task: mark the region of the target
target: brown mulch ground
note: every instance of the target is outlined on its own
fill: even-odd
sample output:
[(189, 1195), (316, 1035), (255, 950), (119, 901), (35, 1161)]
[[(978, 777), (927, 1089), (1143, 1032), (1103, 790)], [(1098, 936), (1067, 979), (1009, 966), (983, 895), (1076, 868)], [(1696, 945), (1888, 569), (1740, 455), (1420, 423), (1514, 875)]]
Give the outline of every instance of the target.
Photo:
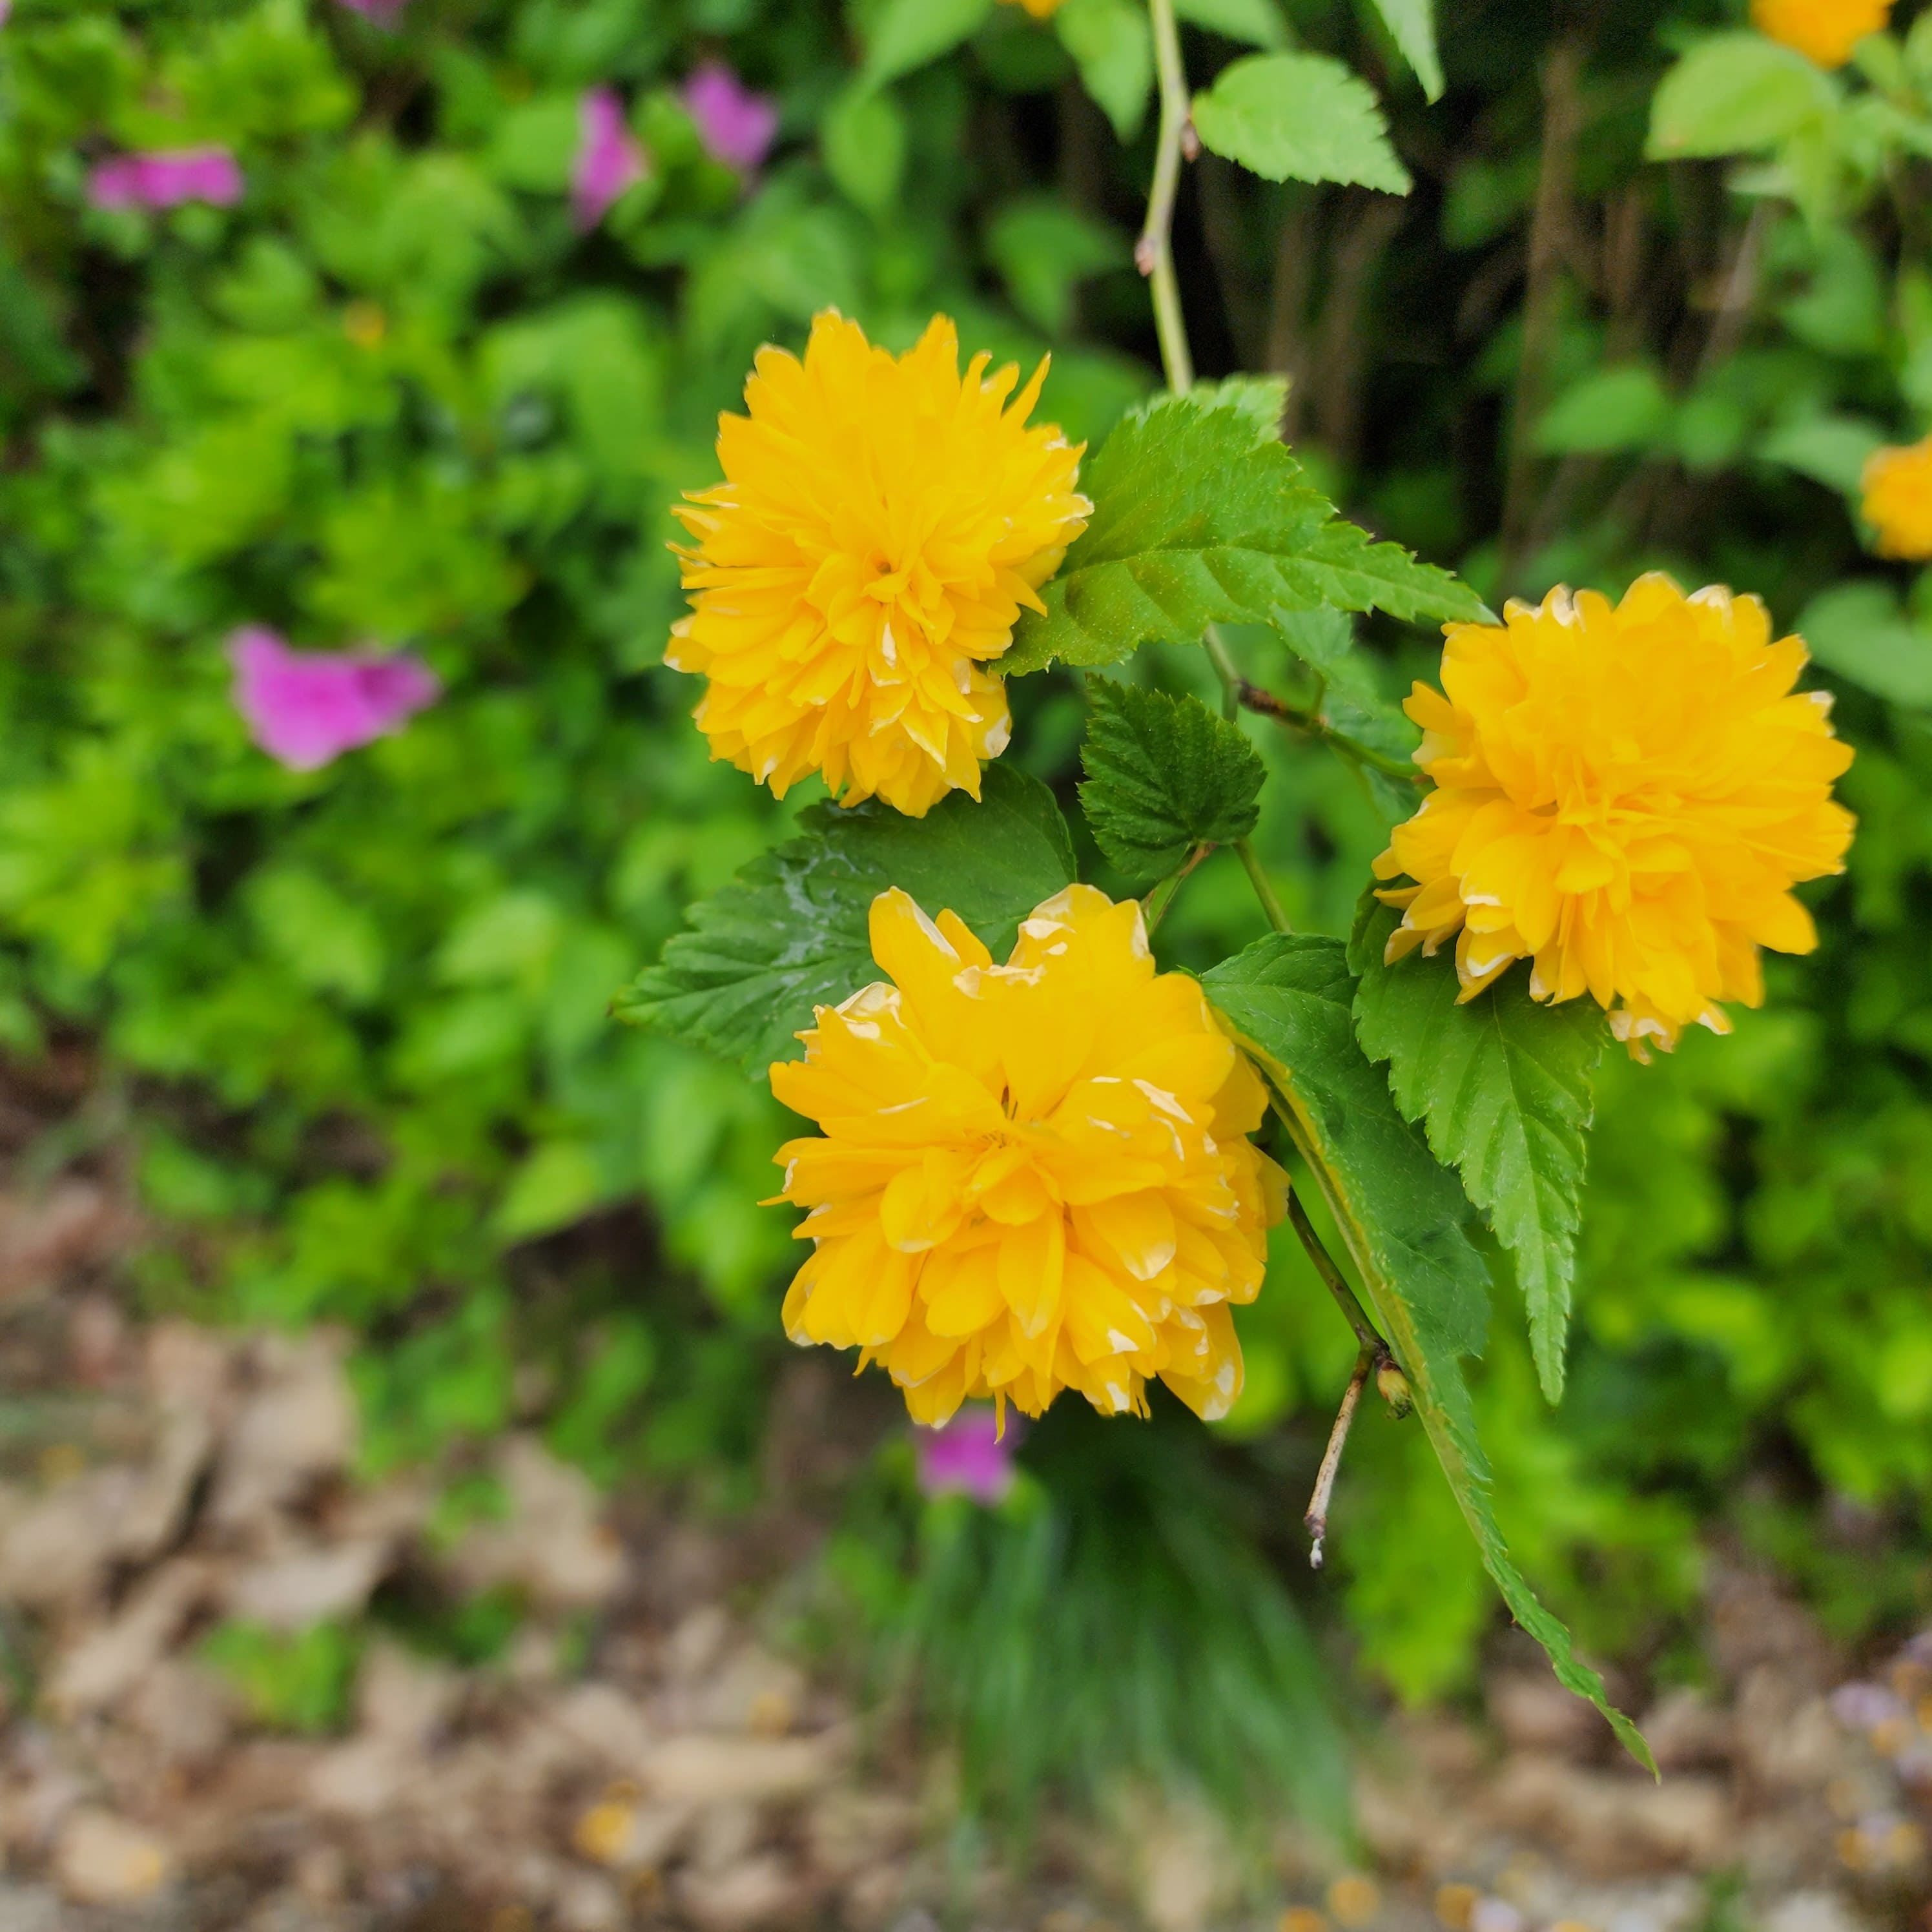
[[(1708, 1600), (1712, 1695), (1673, 1694), (1645, 1721), (1667, 1774), (1655, 1785), (1614, 1759), (1602, 1726), (1530, 1657), (1504, 1648), (1488, 1682), (1486, 1718), (1392, 1720), (1360, 1774), (1358, 1868), (1285, 1825), (1261, 1861), (1236, 1856), (1211, 1816), (1140, 1798), (1101, 1823), (1049, 1828), (1040, 1864), (1023, 1880), (949, 1858), (946, 1767), (888, 1742), (769, 1641), (769, 1604), (814, 1528), (782, 1500), (734, 1524), (691, 1520), (643, 1498), (614, 1507), (528, 1433), (499, 1444), (490, 1467), (508, 1507), (452, 1530), (426, 1476), (354, 1480), (356, 1418), (335, 1336), (240, 1335), (129, 1318), (120, 1272), (142, 1231), (103, 1135), (49, 1140), (46, 1089), (0, 1099), (0, 1142), (13, 1150), (0, 1220), (0, 1932), (584, 1932), (666, 1924), (725, 1932), (770, 1925), (934, 1932), (940, 1923), (1059, 1932), (1279, 1926), (1282, 1932), (1744, 1932), (1928, 1931), (1924, 1831), (1932, 1800), (1932, 1647), (1863, 1680), (1769, 1579), (1721, 1572)], [(512, 1590), (529, 1612), (501, 1654), (467, 1670), (380, 1637), (361, 1652), (346, 1728), (320, 1737), (268, 1730), (202, 1653), (206, 1632), (226, 1619), (291, 1633), (385, 1602), (457, 1601)], [(804, 1454), (841, 1386), (805, 1366), (780, 1392), (778, 1439)]]

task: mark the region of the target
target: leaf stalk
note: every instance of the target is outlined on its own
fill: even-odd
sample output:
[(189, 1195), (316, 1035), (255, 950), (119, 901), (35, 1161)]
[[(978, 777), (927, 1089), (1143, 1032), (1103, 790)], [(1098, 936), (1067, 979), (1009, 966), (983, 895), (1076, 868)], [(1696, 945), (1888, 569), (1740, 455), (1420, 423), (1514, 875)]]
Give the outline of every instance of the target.
[(1270, 928), (1277, 933), (1287, 934), (1293, 930), (1274, 889), (1253, 849), (1251, 839), (1245, 836), (1235, 842), (1233, 848), (1244, 867)]
[(1378, 1359), (1394, 1360), (1388, 1345), (1377, 1330), (1310, 1222), (1298, 1193), (1290, 1191), (1287, 1216), (1296, 1234), (1354, 1334), (1361, 1348)]
[(1143, 919), (1150, 937), (1156, 929), (1182, 884), (1216, 848), (1210, 842), (1195, 845), (1181, 866), (1154, 886), (1143, 900)]

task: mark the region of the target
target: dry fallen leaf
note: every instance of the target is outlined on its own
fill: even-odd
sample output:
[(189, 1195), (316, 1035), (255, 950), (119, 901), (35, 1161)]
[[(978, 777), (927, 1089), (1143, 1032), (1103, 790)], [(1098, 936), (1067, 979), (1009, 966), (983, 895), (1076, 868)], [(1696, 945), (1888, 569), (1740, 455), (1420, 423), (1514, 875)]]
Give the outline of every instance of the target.
[(68, 1898), (77, 1904), (110, 1905), (134, 1903), (154, 1896), (172, 1875), (172, 1860), (166, 1848), (154, 1834), (111, 1813), (84, 1808), (69, 1815), (56, 1841), (52, 1863), (54, 1876)]

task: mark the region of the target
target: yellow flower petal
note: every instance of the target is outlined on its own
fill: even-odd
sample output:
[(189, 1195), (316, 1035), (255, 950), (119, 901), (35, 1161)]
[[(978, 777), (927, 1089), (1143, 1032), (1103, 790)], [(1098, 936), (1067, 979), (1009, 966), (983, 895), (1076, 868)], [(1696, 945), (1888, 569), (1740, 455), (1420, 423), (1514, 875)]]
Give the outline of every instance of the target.
[(1886, 27), (1892, 0), (1753, 0), (1752, 16), (1754, 24), (1767, 36), (1802, 53), (1822, 67), (1833, 70), (1847, 63), (1860, 40)]
[(1932, 557), (1932, 436), (1912, 446), (1880, 448), (1867, 460), (1863, 475), (1862, 514), (1876, 533), (1880, 555), (1915, 560)]

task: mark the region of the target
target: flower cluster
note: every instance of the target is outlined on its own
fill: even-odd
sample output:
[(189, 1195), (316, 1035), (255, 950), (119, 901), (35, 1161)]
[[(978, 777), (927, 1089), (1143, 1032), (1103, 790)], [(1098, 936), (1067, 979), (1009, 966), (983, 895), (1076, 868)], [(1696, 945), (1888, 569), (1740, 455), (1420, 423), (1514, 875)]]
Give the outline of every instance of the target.
[(1418, 683), (1405, 707), (1426, 735), (1414, 757), (1436, 786), (1376, 863), (1377, 877), (1414, 882), (1379, 893), (1404, 915), (1388, 947), (1390, 958), (1456, 938), (1456, 966), (1466, 1000), (1523, 958), (1534, 962), (1529, 990), (1540, 1000), (1593, 997), (1640, 1057), (1646, 1040), (1669, 1048), (1693, 1022), (1728, 1031), (1720, 1000), (1761, 1001), (1760, 946), (1800, 953), (1816, 945), (1814, 927), (1790, 886), (1840, 870), (1854, 820), (1830, 796), (1852, 753), (1831, 734), (1827, 694), (1793, 691), (1808, 653), (1796, 637), (1774, 642), (1763, 604), (1714, 587), (1688, 597), (1666, 576), (1640, 578), (1616, 607), (1597, 592), (1553, 590), (1539, 608), (1512, 602), (1502, 626), (1448, 626), (1441, 694)]
[(780, 794), (813, 771), (849, 804), (877, 795), (904, 813), (920, 817), (953, 788), (979, 796), (980, 764), (1004, 748), (1010, 723), (1003, 684), (987, 668), (1008, 648), (1022, 608), (1041, 608), (1037, 593), (1084, 526), (1091, 506), (1075, 490), (1082, 452), (1051, 424), (1027, 428), (1046, 365), (1016, 395), (1016, 368), (988, 376), (984, 354), (961, 373), (954, 326), (937, 317), (915, 347), (897, 358), (870, 344), (855, 324), (829, 311), (815, 320), (803, 359), (767, 346), (746, 390), (747, 415), (722, 418), (718, 449), (726, 479), (677, 511), (696, 542), (680, 550), (694, 610), (676, 626), (668, 663), (710, 680), (696, 716), (717, 758), (728, 759)]
[(1862, 479), (1862, 514), (1876, 533), (1880, 554), (1911, 560), (1932, 558), (1932, 436), (1906, 447), (1885, 447), (1876, 451), (1865, 464)]
[(1886, 27), (1892, 0), (1752, 0), (1752, 18), (1759, 29), (1769, 38), (1802, 53), (1822, 67), (1832, 70), (1845, 65), (1861, 40)]
[(440, 695), (440, 683), (427, 666), (409, 654), (295, 652), (272, 631), (254, 626), (237, 632), (228, 647), (236, 676), (235, 701), (258, 746), (286, 766), (299, 771), (320, 768), (344, 752), (394, 731)]
[(648, 162), (643, 148), (629, 130), (620, 97), (608, 86), (586, 89), (579, 102), (580, 136), (572, 172), (572, 208), (577, 227), (586, 232), (596, 227), (618, 197), (647, 174)]
[(916, 1420), (938, 1425), (974, 1396), (1038, 1414), (1066, 1387), (1108, 1414), (1145, 1411), (1145, 1381), (1156, 1376), (1204, 1418), (1225, 1415), (1241, 1388), (1242, 1360), (1228, 1309), (1253, 1298), (1264, 1275), (1266, 1229), (1284, 1210), (1286, 1177), (1248, 1140), (1266, 1112), (1262, 1082), (1220, 1028), (1196, 981), (1154, 970), (1138, 906), (1075, 885), (1025, 920), (1004, 968), (951, 912), (932, 920), (897, 889), (874, 900), (870, 920), (873, 957), (889, 977), (818, 1013), (803, 1060), (771, 1068), (774, 1094), (822, 1130), (781, 1148), (784, 1199), (811, 1210), (798, 1232), (814, 1245), (787, 1294), (783, 1319), (794, 1341), (858, 1348), (892, 1375)]
[(89, 172), (87, 192), (89, 200), (96, 207), (115, 209), (139, 207), (162, 211), (194, 201), (220, 206), (232, 206), (241, 200), (244, 186), (242, 170), (228, 148), (209, 146), (123, 155), (98, 163)]
[(688, 77), (681, 96), (706, 153), (714, 160), (744, 176), (754, 172), (764, 161), (778, 131), (778, 105), (770, 97), (746, 88), (734, 71), (721, 62), (703, 62)]

